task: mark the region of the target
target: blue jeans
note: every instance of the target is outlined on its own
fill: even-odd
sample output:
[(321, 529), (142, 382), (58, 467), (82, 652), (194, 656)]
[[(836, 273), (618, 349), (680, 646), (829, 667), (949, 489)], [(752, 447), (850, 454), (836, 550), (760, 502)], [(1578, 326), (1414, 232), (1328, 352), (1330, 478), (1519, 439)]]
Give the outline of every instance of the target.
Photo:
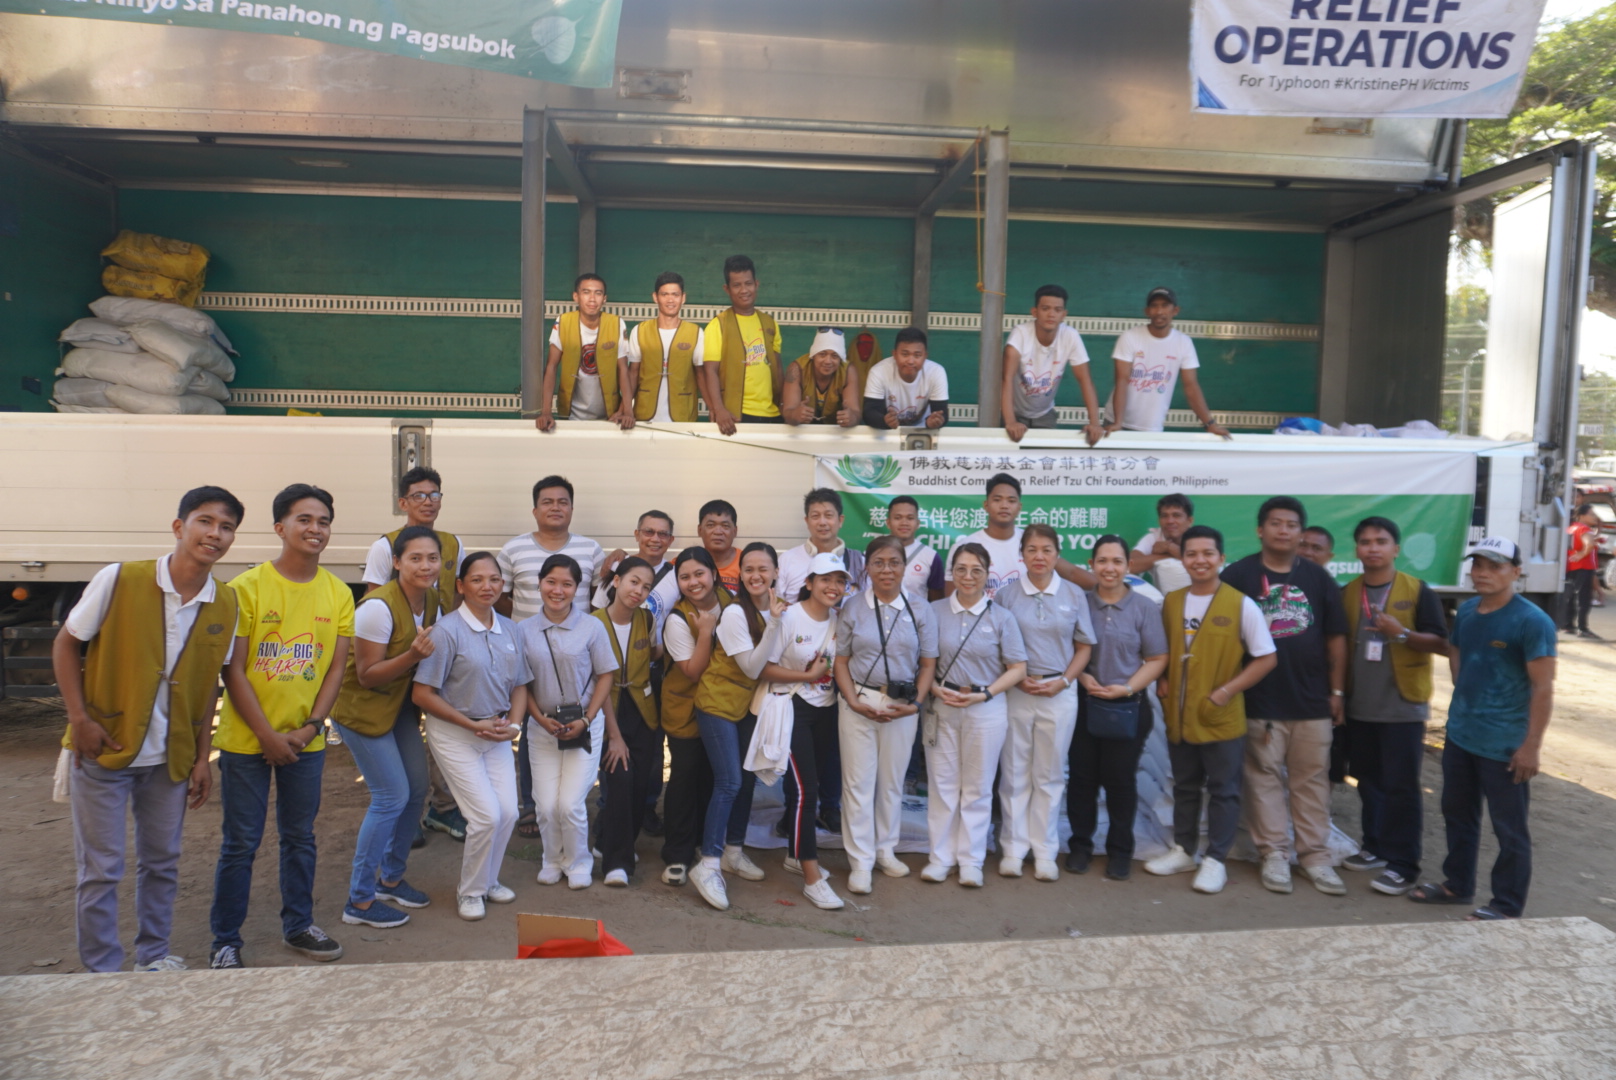
[(756, 724), (756, 717), (749, 713), (740, 721), (734, 722), (695, 709), (694, 713), (713, 776), (712, 791), (706, 810), (701, 853), (709, 857), (720, 857), (726, 844), (739, 845), (744, 842), (751, 809), (755, 778), (743, 769), (742, 762)]
[(375, 897), (379, 872), (381, 881), (394, 885), (402, 878), (421, 817), (429, 785), (428, 765), (418, 710), (406, 700), (389, 732), (378, 736), (364, 736), (340, 724), (344, 740), (369, 787), (372, 799), (358, 831), (349, 890), (349, 903), (366, 904)]
[(312, 827), (320, 805), (325, 750), (301, 753), (292, 765), (271, 766), (261, 754), (219, 753), (222, 836), (210, 922), (214, 947), (243, 945), (240, 930), (248, 912), (254, 860), (263, 837), (272, 777), (275, 783), (277, 826), (280, 838), (281, 921), (284, 937), (298, 934), (313, 924), (312, 891), (317, 851)]
[(1480, 840), (1482, 802), (1484, 798), (1500, 850), (1491, 872), (1492, 899), (1488, 907), (1506, 917), (1521, 917), (1531, 879), (1531, 842), (1528, 827), (1529, 783), (1515, 783), (1506, 763), (1472, 754), (1449, 741), (1445, 746), (1442, 759), (1444, 783), (1440, 804), (1446, 825), (1448, 854), (1443, 866), (1446, 887), (1456, 896), (1472, 896), (1475, 891)]

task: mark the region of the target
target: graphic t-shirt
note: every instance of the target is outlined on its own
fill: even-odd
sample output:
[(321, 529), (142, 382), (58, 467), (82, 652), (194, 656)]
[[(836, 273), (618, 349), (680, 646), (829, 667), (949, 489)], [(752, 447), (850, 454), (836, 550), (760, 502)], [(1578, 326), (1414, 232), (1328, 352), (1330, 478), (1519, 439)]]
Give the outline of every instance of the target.
[[(656, 409), (651, 422), (671, 422), (669, 407), (669, 381), (666, 376), (667, 359), (673, 349), (673, 342), (678, 328), (657, 329), (661, 343), (662, 360), (660, 369), (662, 376), (659, 386)], [(624, 340), (624, 355), (626, 363), (632, 365), (645, 363), (639, 345), (639, 332), (644, 323), (636, 326), (633, 332), (629, 333)], [(699, 368), (704, 359), (704, 344), (703, 335), (698, 335), (693, 348), (691, 359), (693, 365)], [(639, 377), (642, 385), (649, 376), (649, 370), (642, 370)], [(655, 326), (656, 320), (648, 320)]]
[(949, 392), (946, 371), (937, 362), (926, 359), (913, 382), (905, 382), (898, 370), (896, 360), (889, 357), (872, 367), (864, 393), (865, 400), (876, 399), (885, 402), (885, 410), (897, 412), (899, 426), (923, 426), (934, 402), (946, 402)]
[[(570, 418), (578, 420), (602, 420), (606, 418), (603, 392), (596, 357), (599, 327), (591, 328), (583, 325), (580, 319), (581, 356), (572, 398)], [(558, 349), (562, 348), (558, 327), (552, 329), (548, 344)]]
[(914, 540), (905, 549), (907, 559), (902, 586), (905, 592), (921, 601), (929, 602), (931, 589), (942, 590), (945, 580), (942, 558), (935, 549), (921, 540)]
[(1084, 343), (1075, 329), (1063, 323), (1058, 326), (1050, 346), (1038, 341), (1035, 323), (1025, 323), (1012, 328), (1006, 345), (1017, 350), (1020, 358), (1019, 377), (1013, 382), (1014, 412), (1016, 416), (1029, 419), (1047, 415), (1055, 406), (1058, 387), (1067, 367), (1075, 369), (1090, 362)]
[(1327, 718), (1331, 715), (1327, 636), (1349, 632), (1339, 587), (1324, 569), (1298, 556), (1289, 572), (1282, 574), (1264, 567), (1260, 553), (1246, 557), (1224, 569), (1222, 579), (1254, 600), (1262, 613), (1278, 653), (1277, 668), (1245, 693), (1248, 718), (1266, 720), (1303, 720)]
[(961, 538), (951, 549), (945, 562), (943, 574), (946, 581), (952, 581), (953, 551), (966, 542), (974, 542), (980, 544), (988, 551), (991, 563), (984, 595), (992, 599), (998, 590), (1019, 582), (1025, 571), (1021, 550), (1023, 530), (1017, 527), (1010, 538), (1001, 540), (990, 536), (986, 529), (978, 530)]
[[(780, 412), (773, 395), (773, 378), (768, 365), (768, 351), (779, 353), (782, 347), (782, 339), (777, 327), (773, 340), (766, 347), (760, 318), (755, 314), (737, 315), (736, 319), (742, 339), (745, 370), (742, 407), (743, 415), (762, 417), (779, 417)], [(704, 356), (719, 364), (723, 356), (723, 330), (719, 318), (709, 322), (704, 332)]]
[[(837, 613), (832, 611), (824, 622), (814, 620), (800, 604), (792, 604), (780, 618), (780, 630), (768, 661), (796, 671), (805, 671), (820, 657), (833, 662), (837, 652)], [(823, 706), (834, 703), (837, 697), (832, 667), (816, 682), (795, 684), (795, 691), (808, 705)]]
[(1480, 597), (1471, 598), (1459, 606), (1450, 641), (1460, 652), (1460, 666), (1449, 709), (1446, 737), (1462, 749), (1493, 760), (1508, 761), (1527, 733), (1531, 688), (1527, 662), (1557, 655), (1556, 624), (1542, 609), (1518, 594), (1502, 607), (1486, 614), (1479, 611)]
[[(290, 732), (304, 725), (331, 664), (337, 639), (355, 635), (355, 612), (351, 588), (322, 567), (310, 583), (292, 582), (282, 576), (270, 561), (243, 572), (230, 583), (237, 593), (239, 612), (236, 636), (248, 639), (245, 666), (247, 679), (270, 726), (278, 732)], [(245, 754), (261, 754), (261, 746), (227, 692), (214, 740), (216, 749)], [(311, 753), (324, 748), (323, 736), (312, 741), (305, 750)]]
[(1568, 528), (1567, 570), (1598, 570), (1597, 543), (1588, 542), (1587, 554), (1578, 560), (1572, 558), (1578, 547), (1585, 542), (1584, 538), (1595, 532), (1593, 528), (1578, 521)]
[(1180, 370), (1198, 368), (1199, 364), (1194, 345), (1189, 337), (1176, 329), (1170, 331), (1167, 337), (1158, 339), (1152, 335), (1147, 327), (1141, 326), (1124, 331), (1117, 339), (1112, 356), (1114, 360), (1131, 364), (1131, 370), (1121, 423), (1128, 430), (1156, 432), (1163, 430)]

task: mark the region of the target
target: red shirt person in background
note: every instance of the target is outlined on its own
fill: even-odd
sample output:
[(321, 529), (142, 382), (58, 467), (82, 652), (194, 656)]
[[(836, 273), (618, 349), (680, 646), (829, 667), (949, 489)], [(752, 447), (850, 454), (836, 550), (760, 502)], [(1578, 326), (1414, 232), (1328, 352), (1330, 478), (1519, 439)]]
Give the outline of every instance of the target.
[(1561, 631), (1596, 640), (1600, 637), (1589, 629), (1588, 621), (1598, 566), (1597, 540), (1599, 531), (1599, 522), (1592, 505), (1587, 503), (1577, 506), (1573, 523), (1568, 529), (1567, 566), (1567, 594)]

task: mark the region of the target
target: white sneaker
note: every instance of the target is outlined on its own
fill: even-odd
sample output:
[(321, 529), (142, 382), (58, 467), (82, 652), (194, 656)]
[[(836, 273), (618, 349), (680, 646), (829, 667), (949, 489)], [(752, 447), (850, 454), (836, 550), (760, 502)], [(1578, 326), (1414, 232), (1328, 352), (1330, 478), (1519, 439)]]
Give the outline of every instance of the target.
[(940, 883), (946, 880), (953, 868), (952, 866), (929, 861), (927, 865), (920, 874), (922, 880), (931, 883)]
[(496, 882), (489, 887), (485, 898), (488, 902), (504, 904), (514, 902), (516, 898), (516, 892), (500, 883)]
[(720, 864), (722, 870), (732, 873), (745, 880), (759, 881), (764, 879), (766, 873), (748, 857), (741, 845), (727, 845), (723, 851)]
[(837, 910), (843, 908), (845, 903), (834, 891), (829, 882), (828, 878), (822, 875), (820, 881), (805, 886), (803, 890), (804, 895), (817, 907), (824, 910)]
[(538, 872), (537, 881), (539, 884), (548, 886), (557, 884), (563, 879), (564, 875), (560, 869), (556, 867), (544, 867)]
[(593, 884), (592, 871), (584, 871), (567, 875), (567, 882), (569, 889), (580, 890), (589, 888)]
[(661, 876), (662, 881), (666, 884), (677, 887), (685, 884), (688, 879), (688, 869), (685, 864), (677, 863), (666, 866)]
[(1288, 855), (1280, 852), (1272, 852), (1263, 858), (1261, 874), (1261, 884), (1270, 891), (1282, 894), (1290, 894), (1293, 889), (1291, 870)]
[(911, 871), (909, 866), (896, 857), (894, 853), (883, 851), (878, 851), (876, 857), (876, 865), (887, 877), (900, 878), (908, 876)]
[(1058, 880), (1059, 876), (1058, 864), (1053, 859), (1035, 859), (1034, 876), (1036, 880), (1050, 882)]
[(134, 971), (143, 972), (176, 971), (188, 969), (182, 958), (174, 955), (168, 955), (157, 960), (144, 964), (135, 966)]
[(628, 883), (628, 875), (626, 871), (619, 868), (611, 871), (607, 873), (604, 879), (604, 884), (613, 887), (625, 887)]
[(1006, 856), (1001, 859), (998, 871), (1001, 877), (1018, 878), (1023, 877), (1023, 859), (1011, 856)]
[[(784, 869), (789, 872), (803, 877), (803, 872), (800, 861), (794, 858), (786, 857), (783, 862)], [(820, 872), (822, 879), (829, 880), (832, 876), (829, 871), (821, 867)]]
[(1227, 875), (1226, 867), (1222, 861), (1205, 856), (1191, 886), (1195, 891), (1207, 894), (1219, 893), (1226, 885)]
[(1318, 890), (1322, 893), (1334, 896), (1346, 895), (1347, 890), (1345, 884), (1333, 867), (1326, 865), (1312, 867), (1305, 867), (1304, 871)]
[(961, 886), (972, 888), (979, 888), (984, 886), (983, 872), (981, 867), (961, 865), (958, 872), (958, 879)]
[(699, 865), (690, 871), (689, 880), (697, 889), (702, 898), (712, 907), (721, 911), (727, 911), (730, 907), (721, 870)]
[(1166, 852), (1144, 863), (1144, 869), (1149, 873), (1163, 876), (1192, 871), (1202, 864), (1200, 858), (1189, 854), (1179, 845), (1175, 844)]
[(476, 896), (459, 896), (457, 900), (457, 909), (460, 918), (467, 921), (478, 921), (484, 919), (486, 915), (484, 898)]
[(850, 871), (847, 889), (854, 894), (866, 895), (872, 893), (872, 875), (869, 869), (855, 868)]

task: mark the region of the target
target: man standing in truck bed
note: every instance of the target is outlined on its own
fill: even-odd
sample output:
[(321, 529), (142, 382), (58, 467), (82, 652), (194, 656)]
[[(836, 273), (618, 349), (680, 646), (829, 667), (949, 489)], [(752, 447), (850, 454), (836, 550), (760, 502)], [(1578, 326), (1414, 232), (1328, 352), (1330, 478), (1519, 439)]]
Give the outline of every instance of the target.
[(732, 305), (707, 324), (704, 334), (704, 362), (699, 373), (706, 387), (705, 398), (715, 407), (712, 419), (726, 436), (734, 433), (736, 420), (753, 423), (781, 423), (780, 402), (784, 380), (780, 359), (782, 340), (775, 318), (755, 308), (758, 285), (754, 263), (747, 255), (733, 255), (724, 262), (724, 289)]
[(1163, 431), (1176, 384), (1183, 381), (1186, 400), (1207, 431), (1228, 439), (1229, 431), (1214, 421), (1198, 382), (1198, 358), (1191, 338), (1172, 326), (1179, 309), (1175, 293), (1167, 287), (1157, 287), (1148, 294), (1145, 312), (1148, 324), (1127, 330), (1118, 337), (1112, 354), (1115, 365), (1115, 387), (1112, 398), (1113, 420), (1106, 428), (1107, 434), (1120, 428), (1133, 431), (1158, 432)]

